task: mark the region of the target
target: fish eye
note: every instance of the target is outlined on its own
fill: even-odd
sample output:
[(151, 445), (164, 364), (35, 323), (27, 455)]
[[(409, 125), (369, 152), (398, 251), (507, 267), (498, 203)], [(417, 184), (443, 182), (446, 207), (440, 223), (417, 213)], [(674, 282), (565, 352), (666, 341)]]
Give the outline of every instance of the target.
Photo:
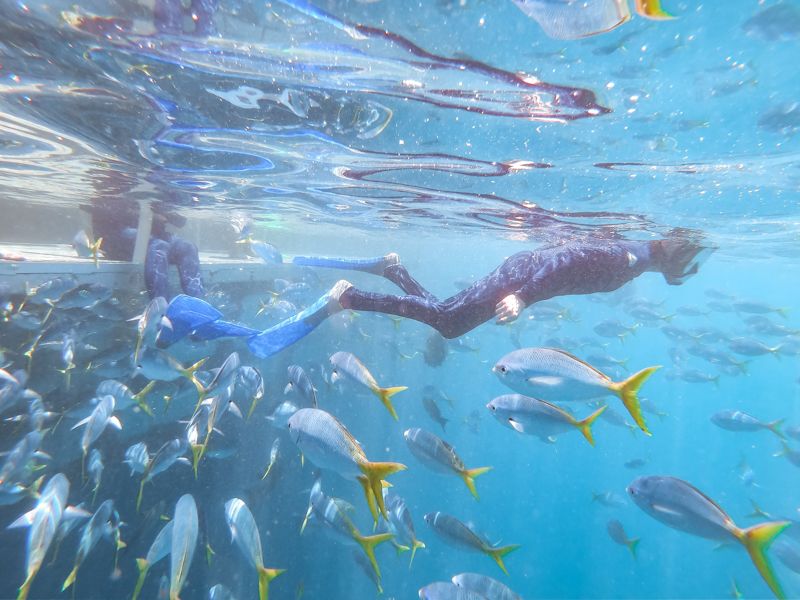
[(506, 373), (507, 369), (505, 366), (500, 366), (499, 369), (501, 373)]

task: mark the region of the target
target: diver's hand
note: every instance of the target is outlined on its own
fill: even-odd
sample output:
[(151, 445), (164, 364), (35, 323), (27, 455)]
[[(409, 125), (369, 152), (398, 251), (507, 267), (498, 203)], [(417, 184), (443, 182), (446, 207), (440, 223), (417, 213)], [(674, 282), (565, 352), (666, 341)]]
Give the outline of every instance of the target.
[(496, 323), (501, 324), (510, 323), (517, 319), (524, 307), (522, 300), (517, 296), (512, 294), (502, 299), (496, 306), (495, 312), (496, 316)]

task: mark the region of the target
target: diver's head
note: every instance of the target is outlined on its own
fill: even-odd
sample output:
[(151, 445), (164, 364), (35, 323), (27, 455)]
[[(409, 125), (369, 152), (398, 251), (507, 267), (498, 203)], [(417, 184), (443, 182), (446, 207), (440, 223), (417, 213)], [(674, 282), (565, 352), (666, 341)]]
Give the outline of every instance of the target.
[(698, 272), (700, 266), (716, 248), (704, 242), (703, 237), (699, 232), (683, 229), (673, 229), (664, 240), (656, 241), (658, 261), (665, 279), (669, 285), (680, 285)]

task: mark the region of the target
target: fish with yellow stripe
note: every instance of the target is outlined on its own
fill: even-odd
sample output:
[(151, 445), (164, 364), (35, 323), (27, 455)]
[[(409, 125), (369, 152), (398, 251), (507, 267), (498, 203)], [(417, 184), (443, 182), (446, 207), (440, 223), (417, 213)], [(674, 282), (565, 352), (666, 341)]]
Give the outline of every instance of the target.
[(385, 478), (392, 474), (407, 469), (405, 465), (394, 462), (370, 462), (360, 444), (334, 416), (320, 409), (304, 408), (294, 413), (288, 422), (290, 436), (306, 458), (319, 468), (332, 471), (347, 479), (355, 479), (362, 485), (367, 503), (376, 523), (378, 519), (378, 511), (387, 519), (387, 513), (383, 498), (382, 489)]
[(437, 436), (419, 428), (412, 428), (405, 431), (403, 435), (412, 454), (432, 471), (447, 474), (455, 474), (461, 477), (473, 496), (478, 499), (474, 478), (489, 471), (493, 467), (483, 467), (468, 469), (453, 447)]
[(398, 420), (398, 416), (390, 400), (392, 396), (407, 389), (407, 386), (381, 387), (374, 377), (362, 362), (351, 353), (339, 351), (330, 356), (330, 362), (333, 367), (333, 372), (331, 376), (331, 383), (334, 383), (345, 375), (368, 388), (376, 395), (395, 420)]
[(738, 542), (743, 545), (760, 574), (777, 598), (785, 598), (785, 594), (766, 553), (773, 541), (790, 525), (791, 521), (769, 521), (746, 528), (740, 528), (721, 507), (695, 487), (680, 479), (667, 476), (645, 476), (635, 479), (626, 490), (638, 507), (651, 516), (672, 528), (697, 536), (722, 542)]
[(637, 392), (647, 379), (660, 367), (652, 366), (639, 371), (623, 381), (616, 382), (593, 366), (562, 350), (550, 348), (524, 348), (510, 352), (503, 357), (493, 366), (493, 371), (504, 385), (519, 393), (529, 395), (550, 402), (577, 401), (587, 401), (613, 394), (621, 399), (625, 407), (641, 430), (650, 436), (642, 411)]

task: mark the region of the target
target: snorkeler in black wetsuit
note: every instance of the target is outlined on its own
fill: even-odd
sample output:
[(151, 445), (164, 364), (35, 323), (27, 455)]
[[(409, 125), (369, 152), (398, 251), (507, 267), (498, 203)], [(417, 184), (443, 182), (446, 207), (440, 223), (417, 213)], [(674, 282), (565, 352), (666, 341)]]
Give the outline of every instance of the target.
[(270, 356), (306, 335), (327, 317), (343, 309), (378, 312), (410, 318), (428, 324), (446, 338), (458, 337), (496, 316), (497, 323), (507, 323), (516, 319), (524, 308), (536, 302), (559, 296), (613, 291), (646, 271), (661, 272), (669, 285), (678, 285), (697, 272), (700, 264), (714, 248), (703, 245), (698, 233), (676, 230), (665, 239), (650, 241), (634, 241), (615, 238), (591, 238), (569, 241), (559, 245), (516, 254), (508, 258), (495, 271), (448, 299), (439, 300), (422, 287), (399, 262), (397, 254), (369, 260), (355, 260), (308, 257), (294, 257), (294, 264), (358, 270), (381, 275), (398, 285), (406, 294), (402, 296), (367, 292), (358, 289), (346, 280), (341, 280), (313, 305), (291, 318), (249, 339), (248, 343), (252, 351), (259, 356)]

